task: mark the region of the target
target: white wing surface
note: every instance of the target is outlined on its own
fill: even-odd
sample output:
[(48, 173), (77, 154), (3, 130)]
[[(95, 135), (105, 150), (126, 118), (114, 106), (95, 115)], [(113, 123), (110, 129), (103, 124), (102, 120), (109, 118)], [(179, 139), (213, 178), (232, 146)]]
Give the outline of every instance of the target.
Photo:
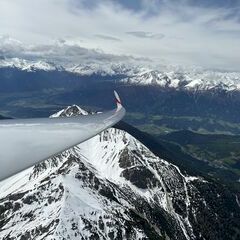
[(104, 130), (112, 126), (123, 118), (125, 111), (117, 94), (115, 93), (117, 104), (117, 109), (103, 113), (91, 115), (82, 115), (74, 117), (45, 118), (10, 120), (0, 120), (0, 181), (42, 161), (93, 137)]

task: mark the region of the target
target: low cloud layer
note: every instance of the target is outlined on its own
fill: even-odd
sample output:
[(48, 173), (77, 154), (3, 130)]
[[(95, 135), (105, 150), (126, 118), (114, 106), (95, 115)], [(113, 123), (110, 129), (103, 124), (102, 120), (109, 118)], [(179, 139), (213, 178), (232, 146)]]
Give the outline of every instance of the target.
[(50, 44), (38, 44), (26, 45), (19, 41), (14, 39), (7, 36), (0, 36), (0, 58), (22, 58), (28, 60), (42, 60), (55, 63), (61, 65), (65, 66), (69, 66), (81, 63), (90, 63), (97, 62), (101, 63), (128, 62), (146, 62), (144, 63), (150, 62), (150, 59), (135, 57), (127, 55), (121, 55), (108, 53), (104, 53), (102, 50), (96, 49), (92, 49), (81, 47), (80, 45), (70, 41), (60, 39)]
[[(169, 64), (190, 65), (202, 66), (206, 68), (214, 68), (240, 71), (240, 46), (239, 42), (240, 36), (240, 1), (219, 1), (214, 1), (210, 4), (205, 0), (201, 1), (185, 0), (147, 0), (131, 1), (95, 0), (43, 0), (39, 1), (23, 0), (0, 0), (0, 35), (7, 36), (12, 42), (3, 44), (0, 38), (0, 54), (13, 54), (14, 51), (19, 53), (23, 52), (43, 56), (69, 57), (76, 60), (78, 55), (88, 59), (100, 56), (115, 58), (122, 56), (132, 56), (136, 58), (149, 58), (156, 62), (164, 61)], [(15, 49), (10, 49), (13, 44)]]

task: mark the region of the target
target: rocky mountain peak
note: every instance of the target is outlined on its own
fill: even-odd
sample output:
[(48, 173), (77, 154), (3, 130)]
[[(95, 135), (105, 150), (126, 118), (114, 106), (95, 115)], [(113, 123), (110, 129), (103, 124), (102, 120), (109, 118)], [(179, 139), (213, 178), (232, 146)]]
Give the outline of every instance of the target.
[(69, 106), (62, 110), (50, 116), (50, 118), (55, 117), (68, 117), (80, 115), (87, 115), (91, 113), (89, 112), (88, 112), (76, 105), (71, 105), (73, 106)]

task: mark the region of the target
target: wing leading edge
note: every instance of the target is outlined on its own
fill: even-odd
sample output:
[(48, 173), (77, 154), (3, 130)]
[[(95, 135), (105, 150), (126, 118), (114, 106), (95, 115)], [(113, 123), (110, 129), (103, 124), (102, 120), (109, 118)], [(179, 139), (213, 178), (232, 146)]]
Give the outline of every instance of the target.
[(0, 120), (0, 181), (13, 175), (44, 160), (87, 140), (113, 125), (121, 120), (125, 114), (125, 110), (122, 106), (119, 97), (115, 91), (117, 105), (116, 109), (103, 113), (91, 115), (71, 117), (51, 118), (24, 119), (20, 120)]

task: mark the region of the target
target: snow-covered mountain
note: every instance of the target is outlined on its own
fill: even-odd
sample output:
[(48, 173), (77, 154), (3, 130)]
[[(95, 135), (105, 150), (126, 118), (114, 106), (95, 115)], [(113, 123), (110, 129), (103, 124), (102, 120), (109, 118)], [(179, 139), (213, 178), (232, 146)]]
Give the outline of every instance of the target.
[(191, 90), (195, 91), (199, 90), (202, 91), (220, 89), (218, 90), (232, 91), (237, 90), (235, 91), (240, 91), (240, 73), (236, 72), (227, 72), (205, 71), (199, 71), (194, 70), (190, 71), (171, 71), (149, 70), (148, 69), (131, 76), (129, 76), (122, 81), (129, 84), (146, 85), (156, 85), (162, 87), (172, 88), (180, 90)]
[(16, 68), (23, 71), (32, 72), (39, 70), (46, 71), (65, 71), (73, 73), (82, 76), (98, 75), (102, 76), (127, 75), (132, 75), (136, 69), (132, 67), (122, 63), (116, 64), (117, 63), (110, 64), (95, 62), (87, 64), (83, 64), (63, 63), (59, 64), (42, 60), (27, 60), (19, 58), (0, 58), (0, 68)]
[(186, 69), (172, 66), (170, 67), (163, 66), (159, 67), (150, 67), (148, 66), (144, 67), (133, 63), (129, 64), (120, 62), (118, 63), (105, 63), (95, 62), (78, 64), (62, 63), (62, 65), (52, 63), (41, 60), (37, 61), (20, 59), (18, 58), (2, 58), (0, 61), (0, 68), (16, 68), (25, 71), (31, 72), (40, 70), (45, 71), (64, 71), (73, 73), (79, 76), (109, 76), (110, 78), (116, 76), (121, 76), (121, 81), (124, 83), (134, 85), (155, 85), (164, 88), (170, 88), (179, 90), (198, 91), (218, 90), (231, 91), (240, 91), (240, 72), (225, 72), (205, 70), (198, 68)]
[(81, 76), (99, 75), (102, 76), (112, 76), (117, 75), (130, 76), (134, 74), (135, 74), (136, 69), (138, 71), (135, 66), (129, 66), (125, 64), (121, 63), (117, 64), (115, 63), (111, 64), (101, 63), (103, 64), (97, 63), (92, 63), (87, 65), (85, 64), (81, 64), (68, 67), (66, 67), (66, 69), (69, 73), (70, 72), (77, 74)]
[(32, 72), (39, 70), (48, 71), (63, 70), (63, 69), (60, 65), (58, 68), (55, 64), (46, 62), (42, 60), (36, 61), (32, 60), (28, 60), (17, 58), (9, 58), (7, 59), (3, 58), (1, 59), (0, 57), (0, 68), (7, 68), (7, 67), (11, 68), (15, 68), (19, 69), (23, 71)]
[[(234, 195), (228, 195), (228, 207), (225, 200), (226, 196), (223, 189), (219, 190), (215, 185), (197, 176), (187, 176), (176, 166), (156, 156), (140, 142), (125, 131), (114, 128), (110, 128), (91, 139), (59, 155), (20, 173), (0, 183), (0, 239), (105, 239), (228, 239), (228, 231), (237, 234), (236, 220), (239, 215), (239, 206), (237, 202), (238, 198)], [(54, 115), (53, 117), (71, 116), (77, 114), (86, 114), (88, 113), (75, 105)]]

